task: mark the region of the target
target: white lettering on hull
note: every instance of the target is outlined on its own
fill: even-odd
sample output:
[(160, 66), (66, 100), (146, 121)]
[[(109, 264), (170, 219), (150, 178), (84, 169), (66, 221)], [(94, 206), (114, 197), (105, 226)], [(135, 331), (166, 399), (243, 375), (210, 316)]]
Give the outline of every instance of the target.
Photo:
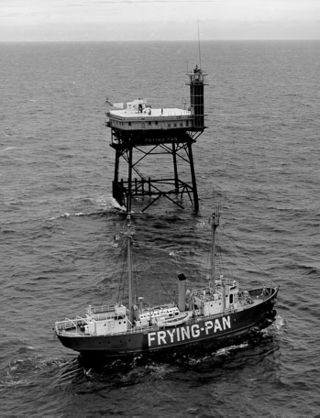
[(168, 329), (167, 332), (167, 336), (168, 334), (170, 338), (170, 342), (173, 343), (174, 341), (174, 336), (176, 329), (174, 328), (171, 330)]
[(228, 317), (217, 318), (213, 320), (204, 321), (203, 323), (199, 324), (195, 324), (178, 327), (159, 331), (155, 331), (148, 333), (148, 347), (153, 347), (173, 344), (179, 342), (183, 341), (196, 339), (225, 331), (227, 329), (231, 329), (231, 321), (230, 316), (226, 316)]

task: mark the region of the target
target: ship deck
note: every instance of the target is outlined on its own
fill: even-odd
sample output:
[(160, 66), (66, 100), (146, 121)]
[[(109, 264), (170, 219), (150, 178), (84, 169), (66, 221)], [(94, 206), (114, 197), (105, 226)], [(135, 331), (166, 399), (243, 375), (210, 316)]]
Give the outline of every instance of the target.
[[(88, 318), (79, 316), (74, 319), (67, 318), (64, 320), (55, 323), (55, 330), (57, 335), (67, 336), (87, 337), (92, 336), (84, 332), (84, 327), (87, 323)], [(263, 289), (262, 288), (251, 290), (248, 294), (244, 296), (240, 307), (236, 309), (231, 308), (224, 311), (223, 315), (231, 314), (241, 312), (249, 307), (254, 307), (262, 303), (272, 297), (272, 293), (271, 289)], [(104, 336), (133, 334), (161, 330), (165, 326), (153, 325), (148, 325), (146, 326), (132, 327), (124, 332), (110, 333)], [(207, 317), (203, 316), (199, 316), (196, 320), (211, 319), (215, 319), (221, 317), (222, 313), (218, 313)], [(196, 319), (190, 318), (185, 323), (190, 323)]]

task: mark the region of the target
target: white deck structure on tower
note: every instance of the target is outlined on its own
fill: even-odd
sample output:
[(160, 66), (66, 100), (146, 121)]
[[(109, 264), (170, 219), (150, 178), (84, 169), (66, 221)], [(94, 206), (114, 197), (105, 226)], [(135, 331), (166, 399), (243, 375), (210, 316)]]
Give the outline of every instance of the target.
[(189, 130), (192, 126), (192, 116), (191, 111), (177, 108), (153, 108), (147, 105), (143, 99), (137, 99), (133, 101), (126, 103), (126, 107), (121, 109), (117, 108), (112, 109), (107, 113), (108, 119), (108, 127), (129, 131), (152, 130)]

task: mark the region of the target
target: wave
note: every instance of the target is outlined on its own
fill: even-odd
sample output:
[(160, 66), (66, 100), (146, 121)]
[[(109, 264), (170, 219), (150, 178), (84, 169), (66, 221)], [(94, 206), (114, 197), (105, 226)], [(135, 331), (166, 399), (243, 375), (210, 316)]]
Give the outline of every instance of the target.
[(9, 146), (7, 147), (6, 147), (2, 149), (0, 149), (0, 155), (8, 152), (9, 151), (15, 150), (20, 148), (16, 147), (17, 146)]
[(320, 272), (320, 268), (313, 265), (299, 264), (293, 263), (291, 264), (286, 264), (285, 267), (286, 269), (291, 270), (297, 271), (302, 270), (304, 275), (314, 275), (319, 276)]

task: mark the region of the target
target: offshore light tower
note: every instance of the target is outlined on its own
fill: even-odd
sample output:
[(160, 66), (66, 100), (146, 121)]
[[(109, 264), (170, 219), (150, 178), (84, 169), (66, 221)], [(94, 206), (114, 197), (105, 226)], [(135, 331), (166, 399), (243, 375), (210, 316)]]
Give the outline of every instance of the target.
[[(143, 99), (137, 99), (124, 105), (120, 104), (114, 106), (107, 114), (108, 119), (107, 126), (111, 128), (111, 146), (115, 151), (115, 158), (114, 175), (112, 191), (114, 199), (122, 206), (126, 207), (127, 212), (131, 211), (132, 198), (149, 196), (148, 202), (142, 210), (143, 212), (161, 197), (165, 197), (183, 209), (182, 198), (187, 193), (196, 214), (199, 209), (199, 203), (193, 157), (192, 146), (205, 129), (204, 98), (205, 73), (197, 65), (192, 72), (188, 73), (190, 90), (190, 108), (187, 110), (175, 108), (161, 108), (157, 109), (147, 105)], [(172, 175), (166, 170), (165, 177), (157, 177), (153, 174), (148, 176), (142, 174), (142, 165), (146, 158), (154, 155), (167, 155), (172, 166)], [(189, 179), (182, 179), (178, 162), (184, 163), (188, 165), (190, 175)], [(126, 165), (127, 178), (119, 178), (120, 161)], [(173, 199), (175, 196), (181, 199)]]

